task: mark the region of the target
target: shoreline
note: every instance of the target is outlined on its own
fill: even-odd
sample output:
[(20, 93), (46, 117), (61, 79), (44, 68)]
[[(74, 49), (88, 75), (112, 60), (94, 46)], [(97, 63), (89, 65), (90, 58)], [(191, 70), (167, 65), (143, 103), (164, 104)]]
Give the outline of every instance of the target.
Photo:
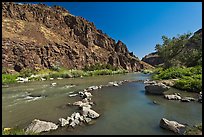
[(57, 79), (72, 78), (79, 78), (88, 77), (104, 75), (113, 75), (122, 74), (131, 73), (126, 70), (120, 69), (115, 71), (113, 70), (105, 69), (103, 69), (99, 70), (90, 71), (76, 70), (71, 70), (55, 71), (46, 70), (45, 71), (49, 71), (44, 73), (44, 74), (40, 72), (36, 74), (37, 73), (30, 73), (27, 77), (21, 75), (27, 75), (29, 74), (2, 74), (2, 87), (5, 88), (9, 86), (10, 84), (23, 83), (34, 81), (39, 81), (52, 80)]
[[(143, 82), (143, 80), (127, 80), (127, 82)], [(80, 91), (77, 91), (74, 93), (78, 93)], [(82, 90), (89, 88), (89, 87), (85, 88)], [(116, 83), (111, 83), (112, 85)], [(105, 85), (104, 87), (106, 87)], [(73, 92), (72, 94), (74, 94)], [(116, 84), (116, 86), (117, 86), (117, 85)], [(91, 89), (91, 91), (92, 91), (92, 90)], [(72, 101), (72, 103), (73, 103), (73, 102)], [(77, 110), (78, 110), (78, 109), (77, 108)]]

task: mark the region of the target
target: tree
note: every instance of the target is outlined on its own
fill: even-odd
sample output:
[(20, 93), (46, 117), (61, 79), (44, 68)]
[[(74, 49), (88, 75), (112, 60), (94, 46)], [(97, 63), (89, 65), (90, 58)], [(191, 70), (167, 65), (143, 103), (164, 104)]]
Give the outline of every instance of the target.
[[(161, 44), (157, 44), (155, 47), (155, 49), (160, 57), (164, 60), (164, 67), (167, 68), (171, 67), (172, 66), (181, 66), (189, 64), (193, 65), (198, 64), (203, 61), (200, 58), (202, 57), (202, 53), (197, 46), (203, 44), (199, 44), (202, 42), (201, 37), (196, 36), (195, 34), (193, 38), (191, 37), (193, 33), (185, 33), (187, 34), (179, 35), (177, 37), (169, 38), (166, 36), (162, 36), (163, 43)], [(188, 46), (190, 41), (190, 45), (193, 43), (197, 45), (196, 47), (197, 49), (190, 50), (187, 46), (187, 44)], [(191, 51), (193, 52), (188, 52)]]

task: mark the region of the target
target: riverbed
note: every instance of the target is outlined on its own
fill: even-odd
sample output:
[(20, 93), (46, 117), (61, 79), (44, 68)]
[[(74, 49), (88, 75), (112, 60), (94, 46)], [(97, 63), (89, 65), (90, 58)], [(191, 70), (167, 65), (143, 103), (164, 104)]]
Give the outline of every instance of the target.
[[(117, 87), (106, 87), (92, 92), (93, 96), (92, 99), (96, 105), (92, 108), (102, 116), (95, 120), (94, 124), (78, 126), (74, 129), (63, 127), (58, 128), (56, 131), (46, 132), (41, 134), (59, 134), (63, 135), (76, 134), (84, 135), (89, 134), (109, 134), (113, 135), (126, 134), (134, 134), (139, 135), (143, 134), (152, 135), (168, 135), (173, 133), (169, 131), (159, 128), (159, 122), (162, 117), (190, 125), (196, 124), (202, 122), (202, 103), (194, 102), (188, 102), (170, 101), (165, 99), (161, 96), (149, 95), (145, 94), (144, 82), (140, 81), (141, 82), (127, 82)], [(145, 80), (150, 78), (150, 74), (134, 73), (129, 73), (127, 74), (122, 74), (107, 76), (99, 76), (57, 80), (39, 81), (9, 85), (9, 87), (2, 90), (2, 127), (15, 127), (24, 128), (30, 124), (33, 119), (38, 119), (57, 123), (59, 118), (65, 118), (77, 110), (77, 109), (66, 105), (81, 99), (78, 97), (69, 97), (70, 92), (77, 92), (82, 90), (87, 87), (95, 85), (104, 85), (111, 81), (130, 80)], [(196, 93), (189, 93), (172, 88), (166, 93), (172, 93), (177, 92), (181, 94), (181, 96), (190, 96), (195, 97)], [(56, 86), (52, 86), (51, 83), (56, 83)], [(154, 105), (153, 100), (158, 103)]]

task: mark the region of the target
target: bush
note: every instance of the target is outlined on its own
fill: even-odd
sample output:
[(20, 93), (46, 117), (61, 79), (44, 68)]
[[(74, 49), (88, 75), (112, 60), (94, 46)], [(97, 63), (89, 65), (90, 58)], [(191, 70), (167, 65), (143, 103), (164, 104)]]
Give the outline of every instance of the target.
[(90, 71), (99, 70), (108, 69), (114, 71), (115, 71), (119, 68), (113, 66), (109, 64), (101, 64), (97, 63), (94, 65), (89, 65), (91, 66), (85, 65), (86, 66), (82, 69), (85, 71)]
[(20, 76), (26, 78), (24, 77), (29, 77), (33, 74), (37, 74), (36, 73), (34, 70), (30, 69), (24, 69), (20, 71)]
[(60, 71), (62, 69), (58, 66), (54, 65), (49, 68), (53, 71)]
[(198, 79), (194, 79), (189, 77), (188, 79), (181, 79), (176, 81), (174, 87), (179, 89), (189, 91), (196, 92), (200, 93), (198, 92), (202, 91), (202, 81)]
[(71, 70), (71, 75), (74, 77), (78, 77), (83, 76), (83, 73), (85, 73), (81, 70)]
[(19, 75), (17, 74), (2, 74), (2, 84), (7, 84), (16, 83), (17, 81), (16, 80)]
[(187, 68), (183, 67), (184, 68), (179, 67), (181, 68), (172, 67), (167, 69), (160, 69), (156, 71), (155, 72), (152, 77), (152, 79), (156, 80), (169, 79), (180, 79), (176, 81), (174, 87), (179, 89), (189, 91), (198, 92), (202, 91), (202, 66), (194, 66), (196, 67), (191, 67)]

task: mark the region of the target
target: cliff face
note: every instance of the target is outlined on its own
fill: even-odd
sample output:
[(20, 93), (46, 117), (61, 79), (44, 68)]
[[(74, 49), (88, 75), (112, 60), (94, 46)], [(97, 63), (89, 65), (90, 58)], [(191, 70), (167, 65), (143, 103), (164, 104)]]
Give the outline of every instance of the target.
[(142, 62), (143, 61), (153, 66), (156, 66), (160, 64), (164, 63), (163, 59), (160, 57), (159, 56), (157, 53), (158, 52), (155, 52), (151, 53), (142, 58)]
[(137, 71), (150, 66), (141, 61), (131, 53), (128, 50), (125, 44), (120, 41), (117, 42), (96, 28), (94, 24), (81, 17), (78, 17), (71, 14), (64, 8), (57, 6), (49, 7), (42, 4), (20, 4), (8, 2), (2, 2), (2, 7), (2, 66), (6, 68), (13, 69), (19, 71), (24, 68), (49, 68), (54, 65), (62, 66), (71, 69), (82, 69), (86, 65), (92, 65), (96, 63), (107, 64), (107, 63), (117, 67), (126, 69), (130, 71)]

